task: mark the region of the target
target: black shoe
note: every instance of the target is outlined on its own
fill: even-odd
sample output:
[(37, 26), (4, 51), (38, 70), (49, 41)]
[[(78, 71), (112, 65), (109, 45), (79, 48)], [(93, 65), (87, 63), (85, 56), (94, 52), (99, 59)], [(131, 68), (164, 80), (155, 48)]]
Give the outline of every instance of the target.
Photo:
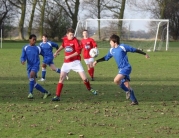
[(92, 76), (91, 81), (94, 81), (94, 78)]
[(56, 96), (55, 95), (52, 99), (52, 101), (60, 101), (60, 97)]

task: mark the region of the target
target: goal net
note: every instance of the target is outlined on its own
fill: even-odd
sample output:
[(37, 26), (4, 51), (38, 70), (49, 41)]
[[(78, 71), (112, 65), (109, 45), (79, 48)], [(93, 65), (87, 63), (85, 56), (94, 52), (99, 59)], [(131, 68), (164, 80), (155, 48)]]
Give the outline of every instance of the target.
[(143, 49), (143, 50), (148, 52), (153, 51), (162, 51), (166, 50), (167, 52), (169, 45), (168, 43), (169, 39), (169, 20), (151, 19), (86, 19), (86, 20), (78, 22), (77, 27), (75, 32), (75, 36), (79, 39), (83, 38), (82, 37), (82, 30), (87, 29), (89, 33), (89, 37), (92, 37), (97, 43), (99, 48), (109, 48), (109, 39), (112, 34), (116, 34), (120, 36), (120, 43), (125, 43), (137, 48)]

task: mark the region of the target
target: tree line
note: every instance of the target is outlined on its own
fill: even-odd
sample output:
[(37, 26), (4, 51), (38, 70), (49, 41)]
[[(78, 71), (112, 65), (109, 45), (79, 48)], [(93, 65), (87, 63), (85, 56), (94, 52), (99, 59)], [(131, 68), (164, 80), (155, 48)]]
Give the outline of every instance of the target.
[[(47, 33), (51, 39), (57, 38), (60, 39), (66, 33), (66, 29), (70, 27), (75, 29), (77, 25), (78, 19), (95, 18), (95, 19), (108, 18), (123, 19), (124, 17), (125, 6), (128, 4), (134, 11), (139, 12), (149, 12), (151, 18), (160, 19), (169, 19), (170, 23), (169, 26), (170, 30), (170, 34), (174, 40), (178, 39), (179, 33), (179, 4), (178, 0), (144, 0), (141, 4), (141, 0), (79, 0), (0, 0), (0, 25), (3, 30), (3, 35), (5, 38), (10, 29), (14, 28), (18, 29), (18, 38), (23, 40), (25, 39), (24, 32), (26, 28), (28, 36), (35, 31), (39, 33), (40, 37), (45, 33)], [(122, 26), (122, 22), (119, 27), (121, 31)], [(100, 29), (100, 21), (98, 26)], [(100, 35), (100, 30), (98, 32)]]

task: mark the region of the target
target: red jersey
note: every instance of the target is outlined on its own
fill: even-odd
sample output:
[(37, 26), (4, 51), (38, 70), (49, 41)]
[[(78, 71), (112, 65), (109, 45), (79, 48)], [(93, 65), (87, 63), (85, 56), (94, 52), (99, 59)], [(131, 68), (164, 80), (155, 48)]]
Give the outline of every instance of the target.
[(89, 54), (89, 51), (93, 48), (97, 47), (97, 45), (95, 41), (93, 40), (95, 39), (89, 38), (85, 39), (82, 39), (81, 42), (81, 46), (83, 49), (83, 57), (84, 59), (88, 59), (91, 58)]
[(78, 53), (78, 55), (70, 58), (68, 59), (64, 59), (65, 64), (66, 63), (71, 62), (75, 60), (81, 60), (80, 54), (81, 52), (81, 48), (80, 44), (79, 44), (77, 39), (75, 37), (71, 40), (68, 40), (66, 36), (63, 38), (62, 48), (63, 47), (64, 48), (65, 56), (68, 56), (76, 52)]

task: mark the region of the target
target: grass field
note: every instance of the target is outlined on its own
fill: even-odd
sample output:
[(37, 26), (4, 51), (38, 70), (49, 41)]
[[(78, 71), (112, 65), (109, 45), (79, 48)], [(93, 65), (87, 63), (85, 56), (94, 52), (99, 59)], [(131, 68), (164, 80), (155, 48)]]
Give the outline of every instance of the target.
[[(171, 42), (169, 52), (150, 52), (151, 59), (145, 59), (144, 55), (128, 53), (129, 60), (133, 68), (131, 75), (131, 85), (135, 92), (137, 98), (139, 102), (139, 106), (130, 106), (130, 101), (125, 99), (125, 93), (117, 86), (113, 83), (113, 79), (118, 71), (113, 58), (107, 62), (99, 63), (95, 68), (95, 81), (91, 83), (94, 88), (98, 90), (98, 95), (94, 96), (88, 91), (86, 89), (78, 75), (74, 72), (70, 72), (68, 81), (65, 81), (63, 90), (60, 102), (51, 102), (51, 98), (55, 95), (56, 85), (58, 83), (59, 75), (48, 68), (47, 71), (47, 82), (40, 82), (41, 85), (52, 93), (51, 97), (44, 100), (40, 97), (42, 96), (38, 91), (34, 90), (34, 100), (27, 100), (28, 90), (28, 81), (26, 73), (26, 67), (20, 64), (20, 60), (21, 49), (25, 42), (7, 42), (9, 41), (3, 43), (3, 49), (0, 49), (0, 106), (0, 138), (77, 138), (81, 137), (88, 138), (170, 138), (178, 138), (179, 134), (179, 127), (178, 123), (179, 119), (179, 74), (178, 72), (179, 68), (178, 57), (179, 53), (178, 42)], [(61, 67), (63, 60), (63, 53), (54, 60), (56, 66)], [(108, 49), (100, 49), (100, 53), (99, 57), (102, 57), (106, 53)], [(83, 60), (82, 62), (86, 71), (86, 67)], [(40, 79), (41, 74), (41, 70), (38, 75)]]

